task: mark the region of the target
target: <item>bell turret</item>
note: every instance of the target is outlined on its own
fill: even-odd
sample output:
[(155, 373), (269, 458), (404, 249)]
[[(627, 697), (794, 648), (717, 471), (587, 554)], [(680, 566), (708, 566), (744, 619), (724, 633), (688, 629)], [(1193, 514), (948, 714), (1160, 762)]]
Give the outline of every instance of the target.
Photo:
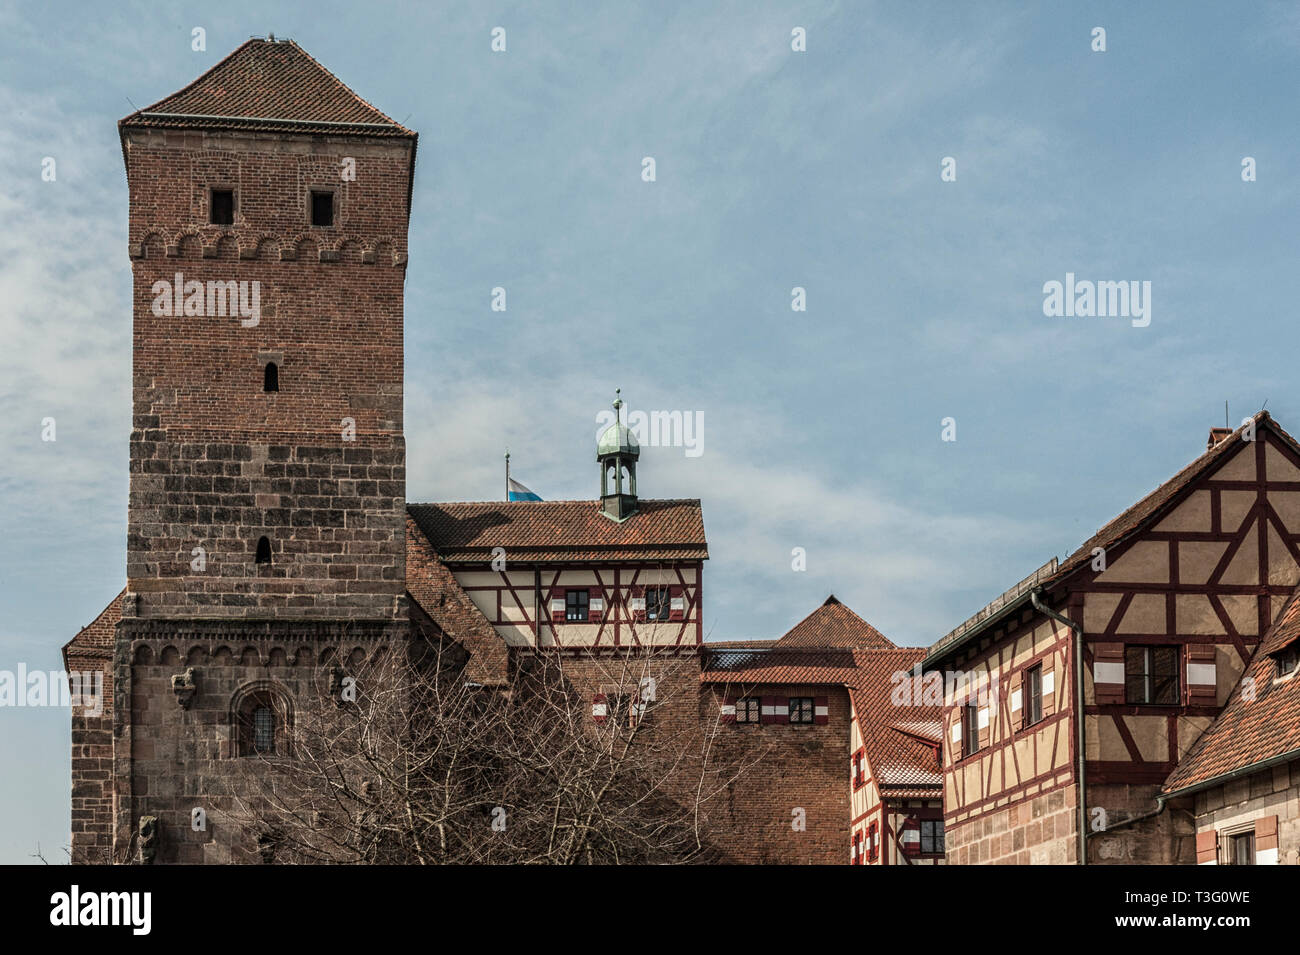
[(623, 406), (620, 388), (614, 402), (615, 422), (598, 437), (597, 460), (601, 469), (601, 513), (613, 520), (621, 522), (637, 512), (636, 469), (639, 453), (639, 443), (634, 433), (622, 423), (621, 410)]

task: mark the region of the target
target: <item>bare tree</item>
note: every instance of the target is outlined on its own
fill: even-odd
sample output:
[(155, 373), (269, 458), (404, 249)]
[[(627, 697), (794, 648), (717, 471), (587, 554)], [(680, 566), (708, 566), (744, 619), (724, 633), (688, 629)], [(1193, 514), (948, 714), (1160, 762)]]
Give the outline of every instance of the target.
[(457, 864), (635, 864), (719, 861), (720, 856), (710, 837), (709, 811), (717, 796), (750, 767), (719, 751), (716, 707), (702, 712), (695, 656), (642, 648), (579, 663), (555, 653), (523, 653), (506, 687), (481, 687), (465, 681), (460, 648), (421, 637), (400, 648), (378, 648), (368, 659), (322, 671), (320, 701), (299, 701), (289, 737), (274, 751), (240, 759), (233, 816), (240, 826), (254, 834), (263, 861), (318, 863)]

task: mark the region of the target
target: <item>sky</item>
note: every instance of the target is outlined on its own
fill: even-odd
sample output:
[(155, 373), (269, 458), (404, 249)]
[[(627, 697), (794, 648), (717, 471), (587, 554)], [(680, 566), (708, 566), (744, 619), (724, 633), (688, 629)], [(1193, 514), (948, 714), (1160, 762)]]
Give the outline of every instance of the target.
[[(706, 567), (705, 628), (708, 639), (776, 638), (833, 593), (900, 645), (928, 645), (1053, 556), (1061, 556), (1203, 451), (1208, 430), (1266, 407), (1284, 427), (1300, 434), (1297, 224), (1300, 175), (1300, 6), (1191, 3), (624, 3), (21, 3), (0, 1), (0, 671), (61, 669), (60, 647), (98, 614), (124, 584), (131, 343), (127, 195), (116, 120), (186, 85), (250, 36), (291, 37), (379, 110), (420, 133), (406, 280), (406, 429), (410, 501), (499, 500), (507, 447), (514, 477), (548, 500), (597, 497), (594, 436), (617, 387), (632, 412), (677, 411), (694, 425), (698, 445), (644, 447), (637, 477), (642, 498), (701, 498), (711, 558)], [(67, 709), (0, 707), (0, 863), (66, 861), (70, 783)], [(1150, 319), (1045, 315), (1045, 283), (1075, 280), (1150, 283)], [(493, 288), (506, 289), (506, 311), (492, 310)], [(44, 419), (55, 419), (56, 441), (41, 440)]]

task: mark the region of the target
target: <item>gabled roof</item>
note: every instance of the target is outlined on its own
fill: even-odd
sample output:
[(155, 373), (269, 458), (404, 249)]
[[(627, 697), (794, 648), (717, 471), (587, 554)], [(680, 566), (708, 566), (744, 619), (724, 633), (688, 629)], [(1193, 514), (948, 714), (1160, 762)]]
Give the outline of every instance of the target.
[[(1049, 587), (1091, 561), (1096, 548), (1110, 549), (1149, 524), (1172, 504), (1187, 487), (1241, 448), (1245, 422), (1226, 438), (1207, 450), (1165, 482), (1102, 527), (1061, 563), (1054, 577), (1045, 584)], [(1261, 411), (1252, 417), (1257, 436), (1261, 429), (1269, 430), (1300, 453), (1300, 445), (1272, 419), (1267, 411)]]
[(415, 138), (416, 133), (400, 125), (361, 98), (291, 40), (274, 41), (255, 38), (247, 41), (183, 89), (121, 120), (118, 127), (218, 128), (356, 134)]
[(815, 610), (789, 630), (778, 642), (779, 647), (802, 647), (894, 648), (895, 644), (841, 602), (832, 594)]
[(1170, 775), (1165, 784), (1166, 793), (1205, 786), (1226, 775), (1277, 758), (1300, 758), (1300, 672), (1275, 683), (1278, 667), (1273, 655), (1300, 638), (1300, 587), (1297, 587), (1256, 651), (1224, 708)]
[(452, 573), (440, 559), (427, 539), (413, 520), (408, 515), (406, 539), (407, 553), (406, 570), (408, 594), (448, 637), (460, 644), (470, 655), (465, 676), (473, 682), (487, 686), (504, 684), (508, 679), (508, 650), (504, 640), (461, 587)]
[(504, 548), (509, 562), (592, 563), (615, 561), (651, 562), (707, 559), (708, 552), (699, 500), (641, 500), (638, 512), (621, 523), (600, 515), (598, 503), (591, 501), (539, 501), (408, 504), (408, 512), (447, 565), (487, 563), (493, 559), (493, 548)]

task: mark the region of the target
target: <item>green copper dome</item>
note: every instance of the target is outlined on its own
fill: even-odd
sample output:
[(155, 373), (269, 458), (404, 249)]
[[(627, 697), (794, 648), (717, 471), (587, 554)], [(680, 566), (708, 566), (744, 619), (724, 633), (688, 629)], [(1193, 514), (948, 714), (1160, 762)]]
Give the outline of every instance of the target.
[(600, 436), (598, 440), (597, 453), (598, 458), (614, 454), (624, 454), (634, 457), (639, 456), (639, 442), (634, 433), (621, 422), (621, 409), (623, 402), (617, 397), (613, 405), (617, 420), (607, 428)]

